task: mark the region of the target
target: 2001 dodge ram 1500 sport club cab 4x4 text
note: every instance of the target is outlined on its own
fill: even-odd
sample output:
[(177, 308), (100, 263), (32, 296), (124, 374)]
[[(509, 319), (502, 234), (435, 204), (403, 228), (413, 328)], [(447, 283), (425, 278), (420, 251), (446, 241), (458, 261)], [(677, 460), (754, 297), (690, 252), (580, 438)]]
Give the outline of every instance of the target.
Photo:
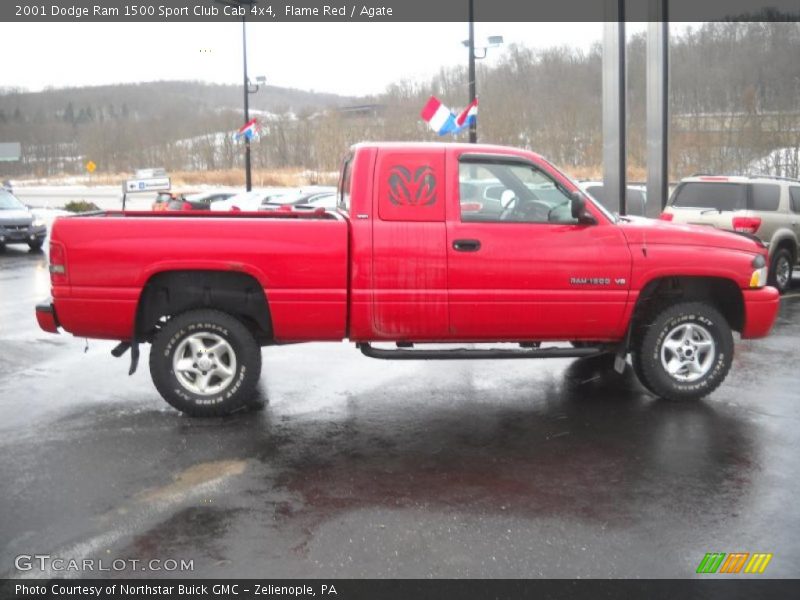
[[(778, 292), (766, 285), (766, 249), (762, 243), (744, 235), (647, 219), (615, 217), (583, 195), (574, 183), (539, 155), (518, 149), (485, 145), (404, 143), (366, 143), (353, 146), (343, 164), (337, 210), (312, 209), (255, 213), (179, 213), (112, 212), (56, 219), (49, 248), (52, 298), (35, 309), (41, 328), (54, 333), (61, 327), (77, 336), (118, 340), (115, 356), (131, 349), (131, 373), (137, 367), (139, 343), (151, 342), (150, 371), (156, 387), (169, 404), (193, 416), (223, 415), (244, 406), (254, 393), (261, 369), (260, 345), (350, 339), (370, 358), (409, 359), (585, 357), (606, 352), (616, 354), (615, 367), (620, 370), (628, 353), (640, 382), (659, 397), (693, 400), (709, 393), (722, 383), (733, 362), (733, 330), (746, 339), (767, 336), (777, 314)], [(419, 348), (426, 343), (462, 345), (452, 349)], [(512, 341), (520, 347), (475, 347)], [(396, 347), (375, 347), (375, 342), (394, 342)]]

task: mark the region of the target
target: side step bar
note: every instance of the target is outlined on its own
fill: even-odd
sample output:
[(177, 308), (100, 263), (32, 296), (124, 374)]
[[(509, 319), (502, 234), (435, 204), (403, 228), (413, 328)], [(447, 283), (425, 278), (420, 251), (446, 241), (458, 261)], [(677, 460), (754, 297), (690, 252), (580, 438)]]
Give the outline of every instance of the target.
[(390, 360), (453, 360), (476, 359), (514, 359), (537, 358), (574, 358), (594, 356), (609, 351), (607, 347), (564, 348), (559, 347), (520, 349), (475, 349), (461, 348), (441, 350), (412, 350), (401, 348), (394, 350), (373, 348), (369, 343), (358, 343), (357, 346), (364, 355), (371, 358)]

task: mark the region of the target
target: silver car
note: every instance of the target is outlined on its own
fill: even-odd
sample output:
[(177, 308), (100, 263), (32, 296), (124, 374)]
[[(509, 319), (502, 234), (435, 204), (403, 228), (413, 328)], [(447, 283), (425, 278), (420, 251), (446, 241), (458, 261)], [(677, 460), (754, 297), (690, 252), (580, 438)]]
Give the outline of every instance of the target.
[(700, 175), (683, 179), (671, 196), (668, 204), (661, 216), (662, 219), (680, 223), (703, 225), (755, 235), (769, 247), (769, 284), (775, 287), (782, 293), (790, 287), (793, 269), (798, 260), (798, 241), (800, 237), (800, 180), (767, 176), (722, 176)]
[(12, 194), (4, 188), (0, 188), (0, 251), (8, 244), (27, 244), (32, 251), (41, 249), (47, 234), (47, 228), (44, 222), (36, 217), (27, 206), (23, 204)]

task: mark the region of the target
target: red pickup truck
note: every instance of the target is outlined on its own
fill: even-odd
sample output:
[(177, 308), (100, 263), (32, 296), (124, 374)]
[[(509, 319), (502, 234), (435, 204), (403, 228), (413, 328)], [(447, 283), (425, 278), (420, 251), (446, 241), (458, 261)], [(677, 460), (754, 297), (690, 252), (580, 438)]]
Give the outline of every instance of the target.
[[(150, 369), (154, 384), (168, 403), (191, 416), (223, 415), (244, 406), (254, 393), (261, 366), (260, 345), (351, 339), (366, 356), (384, 359), (432, 359), (579, 357), (615, 353), (614, 367), (621, 371), (628, 353), (640, 382), (661, 398), (692, 399), (706, 395), (722, 383), (733, 362), (733, 330), (748, 339), (767, 335), (776, 317), (779, 293), (766, 285), (766, 248), (757, 239), (707, 228), (612, 215), (583, 195), (572, 181), (539, 155), (514, 148), (467, 144), (366, 143), (353, 146), (343, 163), (337, 210), (206, 213), (108, 212), (56, 220), (49, 245), (52, 299), (35, 307), (38, 320), (44, 330), (55, 333), (61, 327), (75, 336), (120, 340), (115, 356), (131, 350), (131, 373), (137, 367), (139, 343), (151, 342)], [(445, 350), (425, 346), (426, 342), (462, 346)]]

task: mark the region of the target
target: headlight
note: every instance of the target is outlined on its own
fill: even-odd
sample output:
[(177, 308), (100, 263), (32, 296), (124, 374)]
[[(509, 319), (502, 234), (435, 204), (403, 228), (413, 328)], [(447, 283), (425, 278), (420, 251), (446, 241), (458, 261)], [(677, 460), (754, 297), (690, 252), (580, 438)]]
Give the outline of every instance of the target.
[(36, 218), (32, 223), (32, 228), (46, 227), (46, 225), (45, 221), (39, 218)]
[(760, 288), (765, 286), (767, 281), (767, 270), (766, 261), (763, 255), (758, 255), (753, 259), (752, 266), (756, 269), (751, 273), (750, 284), (750, 288)]

